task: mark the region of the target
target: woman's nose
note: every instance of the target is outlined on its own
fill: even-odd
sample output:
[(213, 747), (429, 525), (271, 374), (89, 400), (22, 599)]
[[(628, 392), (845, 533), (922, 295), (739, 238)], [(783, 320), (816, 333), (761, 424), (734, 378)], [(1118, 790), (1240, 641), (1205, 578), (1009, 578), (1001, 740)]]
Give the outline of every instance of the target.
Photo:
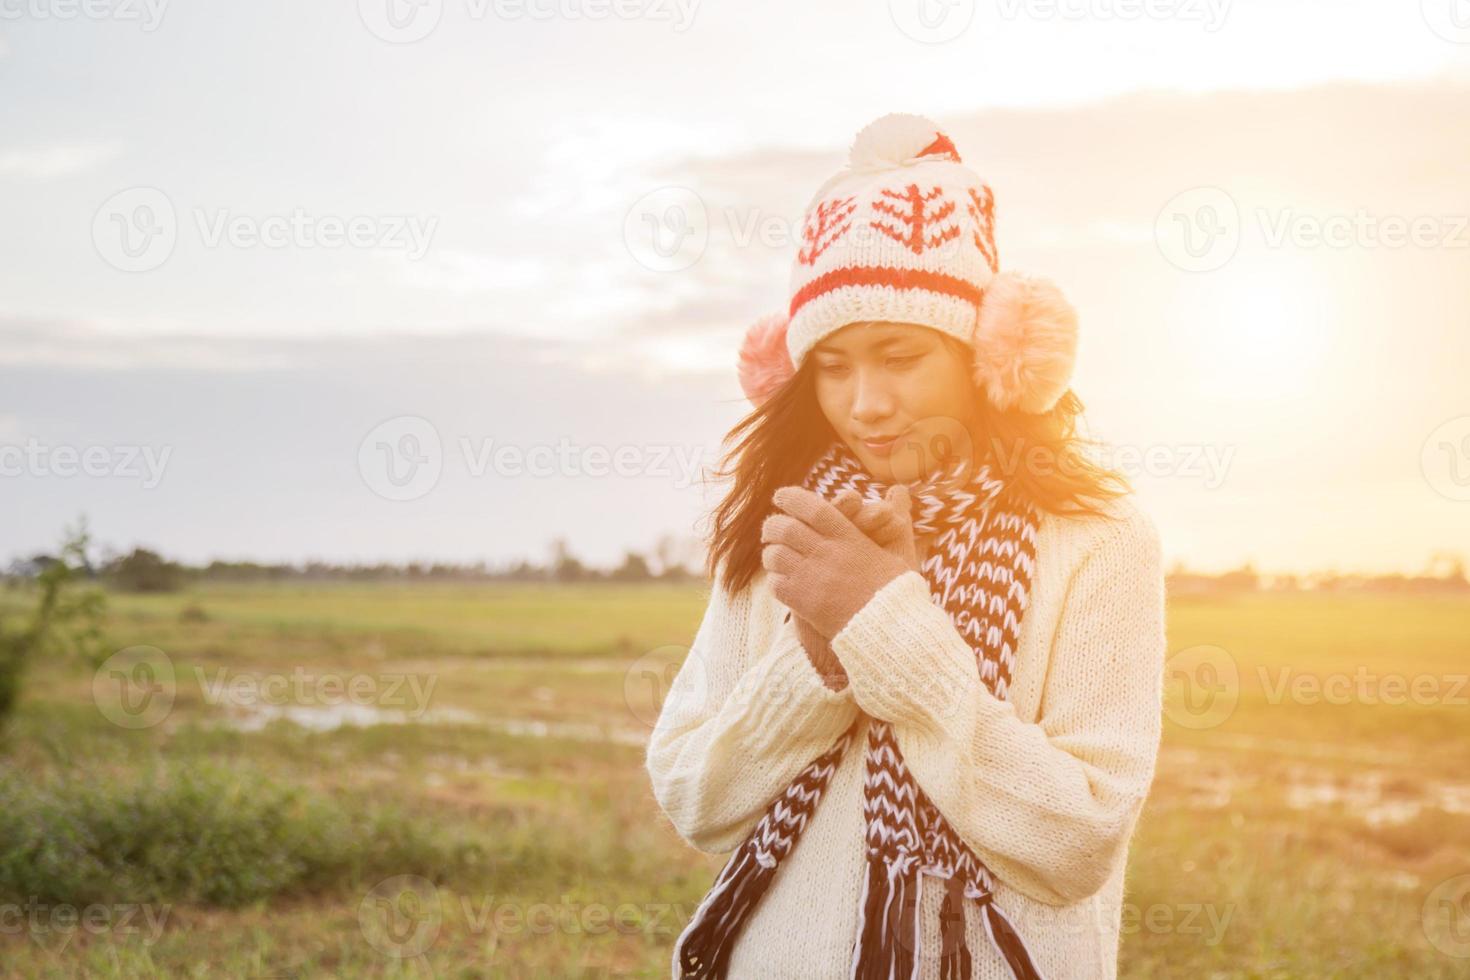
[(886, 384), (872, 372), (859, 370), (855, 376), (855, 384), (851, 411), (854, 419), (861, 422), (868, 423), (891, 415), (893, 411), (893, 400)]

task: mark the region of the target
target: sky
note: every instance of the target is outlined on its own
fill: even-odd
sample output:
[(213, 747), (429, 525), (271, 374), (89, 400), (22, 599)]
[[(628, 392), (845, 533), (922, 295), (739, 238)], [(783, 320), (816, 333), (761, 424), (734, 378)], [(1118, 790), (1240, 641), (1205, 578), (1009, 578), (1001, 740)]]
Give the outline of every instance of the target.
[(117, 551), (144, 545), (178, 559), (542, 561), (558, 537), (587, 562), (607, 566), (665, 536), (697, 537), (720, 487), (701, 481), (744, 408), (733, 365), (744, 328), (783, 306), (800, 212), (866, 122), (893, 110), (931, 116), (995, 191), (1001, 265), (1054, 279), (1080, 312), (1077, 390), (1089, 424), (1159, 527), (1167, 559), (1201, 569), (1420, 571), (1437, 551), (1470, 556), (1470, 22), (1468, 0), (1046, 0), (742, 3), (684, 0), (344, 0), (329, 4), (142, 0), (0, 0), (0, 453), (0, 561), (54, 547), (64, 525), (85, 513), (97, 541)]

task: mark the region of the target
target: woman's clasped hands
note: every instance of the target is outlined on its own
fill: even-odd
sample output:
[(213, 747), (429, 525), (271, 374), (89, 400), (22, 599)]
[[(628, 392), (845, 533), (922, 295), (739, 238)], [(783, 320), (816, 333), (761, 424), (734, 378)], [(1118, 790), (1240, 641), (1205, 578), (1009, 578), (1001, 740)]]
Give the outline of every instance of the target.
[(795, 485), (778, 488), (772, 499), (779, 512), (771, 515), (762, 523), (762, 565), (769, 573), (773, 594), (812, 630), (830, 642), (884, 585), (905, 572), (919, 569), (908, 487), (896, 482), (881, 501), (865, 501), (852, 489), (843, 490), (830, 502), (814, 492)]

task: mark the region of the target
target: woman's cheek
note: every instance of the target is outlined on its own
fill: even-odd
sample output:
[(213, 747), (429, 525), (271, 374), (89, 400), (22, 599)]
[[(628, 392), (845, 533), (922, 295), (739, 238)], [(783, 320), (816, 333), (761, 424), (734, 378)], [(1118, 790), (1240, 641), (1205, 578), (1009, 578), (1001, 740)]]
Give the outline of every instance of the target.
[(819, 374), (815, 381), (814, 388), (816, 399), (821, 410), (831, 424), (836, 425), (838, 421), (846, 415), (846, 407), (847, 396), (843, 388), (844, 383), (841, 379), (826, 377)]
[(943, 394), (942, 380), (934, 371), (911, 371), (904, 375), (897, 388), (902, 391), (904, 403), (910, 417), (916, 420), (934, 415), (942, 402)]

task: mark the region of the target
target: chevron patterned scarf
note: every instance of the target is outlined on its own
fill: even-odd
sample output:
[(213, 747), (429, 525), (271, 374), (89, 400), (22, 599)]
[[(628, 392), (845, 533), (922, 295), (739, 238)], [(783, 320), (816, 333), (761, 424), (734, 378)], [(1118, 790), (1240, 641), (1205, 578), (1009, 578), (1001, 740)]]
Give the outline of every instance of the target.
[[(852, 978), (896, 980), (917, 976), (921, 931), (917, 914), (924, 875), (938, 879), (945, 889), (940, 914), (940, 977), (947, 980), (971, 977), (973, 964), (966, 943), (964, 899), (972, 899), (981, 911), (988, 936), (1018, 980), (1042, 980), (1015, 928), (994, 903), (994, 876), (952, 828), (908, 771), (890, 723), (874, 719), (868, 728), (864, 796), (866, 875), (851, 965)], [(980, 679), (997, 698), (1007, 698), (1021, 620), (1027, 605), (1035, 554), (1036, 509), (1006, 489), (989, 460), (967, 469), (962, 460), (910, 485), (916, 536), (934, 535), (931, 552), (920, 567), (935, 601), (947, 611), (958, 632), (974, 650)], [(734, 942), (785, 858), (795, 846), (862, 722), (862, 717), (774, 798), (748, 838), (735, 850), (678, 940), (678, 960), (683, 980), (725, 977)], [(813, 466), (802, 484), (829, 500), (850, 487), (867, 500), (881, 500), (887, 487), (875, 481), (840, 439)]]

